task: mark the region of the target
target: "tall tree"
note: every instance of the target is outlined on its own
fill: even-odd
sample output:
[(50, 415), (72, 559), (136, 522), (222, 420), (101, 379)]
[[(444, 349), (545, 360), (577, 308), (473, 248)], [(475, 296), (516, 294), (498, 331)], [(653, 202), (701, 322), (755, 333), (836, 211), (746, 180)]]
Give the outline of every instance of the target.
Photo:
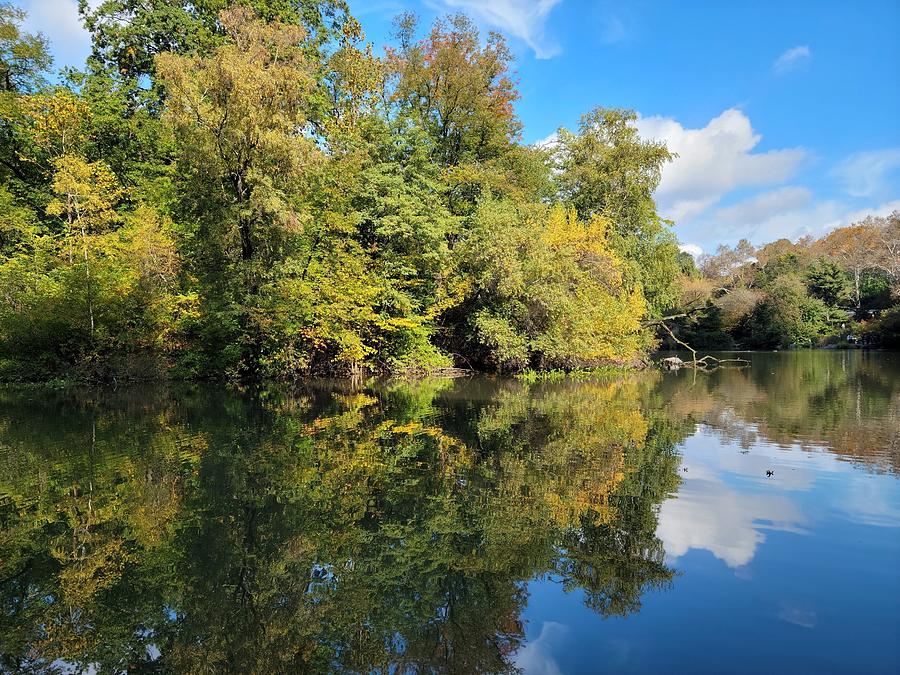
[(0, 2), (0, 181), (14, 180), (20, 183), (20, 191), (27, 190), (26, 185), (40, 179), (38, 174), (21, 157), (21, 144), (23, 139), (18, 129), (21, 123), (21, 95), (35, 93), (45, 85), (44, 74), (52, 64), (47, 41), (42, 35), (24, 32), (22, 25), (26, 17), (23, 11), (5, 2)]
[(657, 312), (676, 303), (677, 295), (674, 280), (679, 272), (677, 243), (666, 222), (657, 214), (653, 194), (660, 181), (663, 166), (675, 157), (662, 142), (641, 140), (634, 125), (637, 115), (632, 110), (597, 108), (582, 117), (577, 134), (561, 128), (558, 134), (558, 147), (555, 154), (558, 164), (557, 181), (562, 198), (575, 208), (580, 218), (587, 220), (599, 214), (611, 223), (611, 242), (626, 264), (626, 278), (631, 283), (641, 283), (652, 311)]
[(266, 244), (259, 231), (265, 224), (290, 224), (296, 217), (285, 207), (290, 198), (288, 188), (317, 151), (307, 135), (309, 96), (315, 85), (314, 70), (301, 46), (306, 33), (302, 27), (277, 22), (265, 23), (244, 6), (222, 12), (221, 20), (229, 39), (209, 56), (187, 56), (164, 52), (156, 60), (159, 77), (168, 94), (166, 116), (180, 142), (180, 163), (186, 173), (209, 191), (204, 196), (214, 210), (212, 216), (235, 222), (241, 258), (249, 262), (258, 248)]
[(512, 105), (519, 98), (510, 71), (512, 55), (501, 35), (491, 32), (483, 46), (477, 29), (469, 18), (460, 14), (436, 21), (427, 37), (419, 41), (415, 40), (416, 17), (406, 13), (396, 21), (399, 47), (388, 49), (387, 64), (396, 77), (393, 99), (401, 111), (409, 113), (435, 140), (435, 159), (446, 166), (495, 158), (508, 150), (521, 129)]
[(878, 236), (878, 230), (871, 223), (864, 222), (848, 227), (838, 228), (816, 243), (816, 248), (823, 253), (825, 257), (834, 261), (850, 274), (852, 285), (852, 301), (857, 310), (861, 309), (862, 290), (862, 280), (864, 271), (874, 266), (873, 252), (876, 248), (876, 243)]
[(876, 232), (875, 237), (876, 248), (873, 262), (875, 266), (888, 276), (891, 283), (894, 294), (900, 297), (900, 211), (893, 211), (890, 215), (882, 217), (870, 217), (863, 221), (863, 225), (868, 225), (875, 228)]
[(811, 294), (831, 306), (835, 306), (850, 299), (850, 285), (844, 272), (834, 263), (822, 260), (810, 267), (806, 275), (807, 284)]
[[(87, 0), (79, 0), (79, 11), (92, 38), (92, 59), (102, 67), (110, 69), (127, 78), (137, 78), (155, 73), (155, 56), (166, 52), (203, 56), (207, 55), (227, 38), (229, 28), (220, 19), (220, 12), (236, 4), (230, 0), (104, 0), (96, 6)], [(345, 0), (249, 0), (242, 5), (249, 7), (264, 21), (278, 21), (303, 27), (310, 44), (316, 49), (328, 41), (342, 34), (350, 21), (349, 30), (356, 30)]]
[(115, 208), (117, 202), (121, 197), (121, 191), (113, 174), (101, 163), (88, 163), (74, 155), (63, 155), (54, 161), (53, 190), (57, 198), (49, 204), (47, 210), (49, 214), (62, 217), (65, 221), (68, 238), (78, 237), (84, 267), (85, 289), (90, 335), (93, 341), (95, 329), (94, 302), (95, 292), (91, 261), (92, 256), (91, 245), (93, 237), (118, 218)]
[(713, 279), (725, 284), (734, 285), (742, 284), (753, 274), (752, 264), (755, 260), (756, 250), (747, 239), (741, 239), (735, 246), (731, 247), (723, 244), (718, 246), (715, 254), (705, 254), (700, 257), (700, 269), (707, 278)]

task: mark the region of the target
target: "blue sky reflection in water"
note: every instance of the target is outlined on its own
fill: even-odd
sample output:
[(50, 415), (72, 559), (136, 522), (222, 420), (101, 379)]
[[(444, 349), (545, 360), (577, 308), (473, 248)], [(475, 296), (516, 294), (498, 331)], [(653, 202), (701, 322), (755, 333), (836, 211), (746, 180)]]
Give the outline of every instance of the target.
[(523, 382), (485, 378), (407, 382), (303, 383), (295, 389), (237, 393), (201, 384), (153, 391), (73, 392), (0, 391), (0, 632), (0, 671), (40, 672), (63, 664), (69, 672), (117, 672), (128, 667), (178, 673), (209, 669), (221, 672), (502, 672), (516, 667), (533, 674), (598, 672), (896, 672), (900, 666), (900, 362), (896, 354), (817, 352), (752, 354), (752, 368), (708, 373), (645, 373), (610, 381)]
[[(526, 611), (528, 645), (517, 655), (516, 663), (528, 673), (605, 672), (838, 672), (895, 673), (900, 666), (900, 488), (895, 474), (876, 472), (820, 450), (781, 446), (759, 439), (744, 448), (736, 441), (725, 441), (714, 428), (703, 426), (683, 444), (685, 480), (676, 495), (662, 504), (657, 534), (664, 543), (669, 563), (678, 571), (671, 590), (646, 594), (639, 615), (603, 619), (567, 594), (553, 577), (530, 583), (531, 600)], [(770, 468), (776, 472), (770, 479), (764, 475)]]
[[(553, 576), (530, 583), (531, 600), (525, 614), (528, 643), (515, 660), (528, 673), (590, 672), (598, 670), (628, 672), (899, 672), (900, 666), (900, 488), (896, 474), (900, 429), (896, 389), (890, 409), (881, 414), (868, 407), (865, 377), (845, 390), (843, 415), (829, 418), (825, 412), (842, 376), (868, 358), (885, 359), (887, 371), (896, 377), (897, 355), (868, 357), (857, 354), (803, 354), (755, 354), (751, 357), (766, 388), (745, 387), (741, 396), (726, 384), (732, 374), (716, 373), (719, 384), (710, 386), (709, 376), (675, 375), (691, 389), (712, 390), (713, 406), (706, 395), (675, 396), (675, 405), (698, 418), (697, 431), (680, 445), (682, 482), (676, 494), (661, 504), (657, 534), (664, 544), (667, 562), (678, 571), (671, 590), (646, 594), (637, 616), (602, 618), (568, 596)], [(789, 391), (807, 386), (813, 370), (789, 367), (802, 360), (825, 365), (828, 384), (802, 404)], [(787, 365), (798, 381), (789, 389), (779, 389), (777, 374)], [(846, 415), (855, 420), (853, 433), (839, 420)]]

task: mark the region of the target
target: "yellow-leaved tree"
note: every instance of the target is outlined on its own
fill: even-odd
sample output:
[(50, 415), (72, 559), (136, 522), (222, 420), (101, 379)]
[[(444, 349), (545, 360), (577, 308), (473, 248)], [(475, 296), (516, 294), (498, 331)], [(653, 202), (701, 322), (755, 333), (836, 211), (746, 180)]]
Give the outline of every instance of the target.
[(551, 367), (566, 368), (628, 362), (637, 358), (649, 339), (640, 322), (647, 310), (640, 285), (626, 286), (620, 269), (621, 262), (608, 243), (606, 220), (596, 215), (587, 222), (579, 220), (574, 211), (560, 206), (526, 205), (484, 200), (474, 218), (475, 228), (461, 250), (463, 268), (476, 282), (462, 309), (470, 314), (470, 324), (481, 351), (480, 359), (502, 370), (517, 370), (529, 367)]
[(48, 214), (63, 218), (66, 224), (65, 239), (70, 264), (74, 258), (75, 239), (77, 238), (84, 267), (85, 298), (91, 339), (93, 341), (95, 329), (94, 305), (95, 285), (91, 272), (91, 260), (98, 236), (119, 218), (115, 208), (122, 195), (122, 191), (115, 176), (102, 162), (91, 163), (73, 155), (63, 155), (53, 160), (55, 170), (52, 185), (55, 198), (47, 207)]
[(0, 303), (0, 351), (10, 353), (14, 347), (19, 359), (4, 362), (7, 378), (37, 378), (51, 373), (90, 379), (141, 377), (154, 375), (171, 364), (161, 360), (178, 348), (179, 321), (194, 310), (195, 295), (179, 293), (180, 260), (169, 220), (161, 216), (153, 206), (137, 202), (105, 161), (96, 159), (96, 145), (91, 130), (92, 113), (85, 101), (73, 92), (62, 89), (20, 97), (20, 115), (13, 120), (17, 134), (22, 138), (20, 158), (43, 177), (44, 217), (39, 228), (31, 223), (28, 210), (12, 210), (1, 226), (7, 255), (0, 263), (0, 283), (7, 289)]

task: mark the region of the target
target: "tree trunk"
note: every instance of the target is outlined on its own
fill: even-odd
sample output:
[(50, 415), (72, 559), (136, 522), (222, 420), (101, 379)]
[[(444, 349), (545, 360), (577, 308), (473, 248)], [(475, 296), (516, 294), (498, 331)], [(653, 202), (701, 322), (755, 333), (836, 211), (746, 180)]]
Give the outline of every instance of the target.
[(251, 232), (251, 228), (249, 220), (242, 217), (239, 217), (238, 227), (240, 235), (242, 260), (246, 262), (250, 260), (253, 256), (254, 250)]
[(87, 297), (91, 340), (92, 344), (94, 340), (95, 324), (93, 306), (93, 297), (88, 248), (86, 236), (86, 230), (83, 224), (81, 228), (86, 275), (87, 289)]
[(250, 197), (249, 190), (245, 183), (241, 173), (235, 173), (233, 176), (233, 181), (238, 209), (238, 227), (241, 243), (241, 253), (243, 261), (248, 261), (253, 257), (254, 249), (252, 237), (252, 230), (251, 219), (247, 217), (242, 213), (244, 206)]
[[(76, 219), (79, 223), (81, 234), (86, 277), (86, 290), (91, 343), (93, 346), (95, 329), (95, 322), (93, 308), (93, 298), (92, 285), (86, 227), (84, 222), (80, 214), (80, 209), (77, 199), (71, 193), (67, 195), (67, 217), (70, 233)], [(72, 262), (72, 249), (70, 245), (69, 254), (70, 262)]]

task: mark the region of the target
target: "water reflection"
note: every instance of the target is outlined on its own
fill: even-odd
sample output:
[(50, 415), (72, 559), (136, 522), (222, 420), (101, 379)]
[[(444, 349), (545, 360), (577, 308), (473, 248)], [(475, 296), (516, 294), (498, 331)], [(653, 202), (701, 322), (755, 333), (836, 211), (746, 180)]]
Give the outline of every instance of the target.
[(213, 393), (206, 389), (69, 401), (7, 395), (3, 405), (2, 526), (3, 664), (9, 670), (43, 670), (58, 662), (116, 670), (154, 665), (181, 672), (366, 669), (496, 672), (508, 670), (524, 636), (520, 615), (527, 600), (526, 580), (553, 573), (568, 587), (585, 589), (590, 607), (608, 615), (637, 611), (642, 591), (672, 579), (656, 529), (656, 505), (678, 486), (676, 444), (687, 430), (641, 410), (651, 380), (526, 387), (517, 383), (444, 381), (339, 389), (323, 387), (257, 397)]
[(722, 441), (746, 449), (755, 444), (766, 443), (815, 451), (823, 449), (838, 455), (841, 459), (860, 462), (871, 469), (897, 472), (900, 468), (900, 353), (804, 351), (798, 352), (749, 354), (753, 367), (744, 369), (722, 369), (700, 377), (686, 370), (663, 380), (660, 389), (673, 414), (693, 417), (715, 431)]
[(722, 477), (714, 474), (697, 479), (692, 476), (679, 492), (677, 499), (668, 500), (662, 508), (657, 536), (662, 540), (669, 555), (677, 559), (692, 549), (705, 549), (732, 568), (745, 566), (751, 561), (758, 546), (765, 541), (767, 530), (802, 533), (807, 519), (790, 498), (780, 495), (757, 494), (741, 492), (730, 487)]
[[(299, 389), (240, 393), (207, 386), (144, 392), (61, 394), (5, 392), (0, 401), (0, 670), (19, 672), (62, 670), (205, 672), (389, 671), (394, 672), (563, 672), (583, 669), (570, 659), (580, 656), (653, 669), (647, 645), (613, 628), (653, 620), (652, 598), (676, 608), (692, 601), (679, 588), (693, 583), (692, 552), (705, 551), (739, 579), (752, 578), (754, 561), (776, 536), (812, 539), (824, 521), (840, 518), (883, 530), (900, 526), (897, 483), (898, 383), (894, 361), (841, 360), (832, 358), (826, 376), (801, 358), (694, 377), (647, 374), (615, 381), (560, 382), (532, 385), (496, 380), (427, 380), (415, 383), (309, 384)], [(812, 629), (820, 626), (819, 609), (809, 598), (785, 596), (770, 608), (771, 620)], [(596, 617), (619, 617), (601, 640), (580, 637), (581, 622), (565, 618), (576, 606)]]
[(841, 481), (827, 488), (847, 496), (838, 503), (845, 516), (860, 524), (900, 526), (895, 490), (841, 465), (846, 460), (860, 463), (870, 470), (895, 472), (898, 467), (900, 392), (897, 385), (900, 375), (893, 355), (880, 354), (803, 352), (790, 354), (754, 354), (753, 368), (722, 370), (708, 376), (672, 378), (661, 385), (672, 408), (699, 421), (697, 433), (685, 443), (684, 483), (676, 498), (663, 504), (657, 533), (673, 561), (693, 549), (704, 549), (733, 569), (748, 565), (769, 531), (804, 533), (811, 521), (796, 493), (815, 491), (817, 481)]

